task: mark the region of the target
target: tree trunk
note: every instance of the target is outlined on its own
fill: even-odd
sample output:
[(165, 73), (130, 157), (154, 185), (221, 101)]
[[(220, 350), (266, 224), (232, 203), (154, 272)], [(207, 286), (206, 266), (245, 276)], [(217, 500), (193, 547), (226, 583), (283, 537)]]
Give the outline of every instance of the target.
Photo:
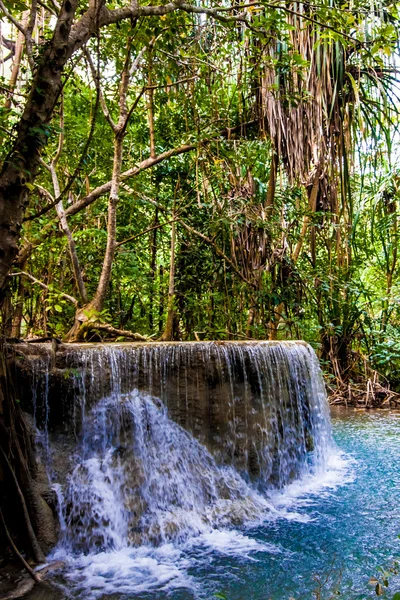
[[(308, 209), (309, 213), (313, 214), (316, 210), (317, 200), (319, 188), (319, 181), (321, 173), (321, 167), (318, 167), (314, 176), (313, 184), (311, 190), (309, 198), (309, 204)], [(311, 219), (310, 214), (305, 214), (302, 227), (292, 258), (293, 263), (296, 263), (299, 257), (304, 241), (307, 231), (309, 223)]]
[[(0, 176), (0, 301), (4, 299), (6, 288), (6, 279), (17, 255), (22, 221), (28, 197), (29, 187), (35, 179), (39, 163), (40, 151), (48, 140), (48, 124), (52, 117), (56, 103), (62, 88), (62, 76), (65, 65), (70, 56), (68, 49), (68, 40), (78, 2), (78, 0), (64, 0), (52, 39), (47, 46), (37, 66), (23, 114), (16, 128), (16, 139), (4, 162)], [(32, 457), (32, 443), (27, 431), (23, 416), (16, 402), (15, 394), (11, 385), (3, 346), (1, 350), (0, 381), (0, 446), (2, 450), (0, 464), (0, 502), (5, 521), (9, 517), (14, 529), (22, 530), (27, 541), (25, 547), (36, 560), (43, 560), (44, 556), (39, 543), (45, 541), (40, 535), (41, 523), (43, 519), (43, 501), (34, 482), (35, 462)], [(11, 471), (7, 476), (7, 457), (15, 477), (13, 488)], [(21, 515), (25, 522), (25, 526), (20, 527)], [(27, 507), (24, 511), (22, 499)]]
[[(92, 319), (97, 322), (97, 314), (103, 310), (108, 287), (111, 279), (112, 268), (115, 255), (116, 247), (117, 207), (119, 197), (120, 177), (122, 161), (123, 139), (123, 135), (116, 135), (114, 141), (114, 157), (112, 182), (108, 205), (107, 240), (106, 250), (103, 262), (102, 270), (96, 292), (94, 298), (87, 304), (77, 310), (75, 317), (75, 322), (72, 328), (66, 336), (66, 340), (70, 340), (79, 339), (82, 324)], [(92, 317), (91, 313), (95, 313)]]
[(159, 339), (159, 341), (172, 341), (174, 332), (175, 298), (175, 255), (176, 233), (176, 224), (174, 220), (171, 229), (171, 255), (170, 264), (169, 287), (168, 293), (167, 316), (165, 328), (163, 333)]
[(21, 329), (23, 313), (24, 302), (25, 292), (25, 285), (23, 276), (21, 276), (19, 280), (17, 296), (17, 301), (16, 301), (12, 324), (11, 335), (12, 338), (19, 338), (21, 335)]
[(119, 193), (120, 177), (122, 160), (123, 138), (122, 136), (117, 135), (114, 142), (114, 158), (112, 182), (108, 206), (107, 241), (106, 251), (101, 274), (99, 282), (94, 299), (89, 304), (99, 312), (103, 309), (108, 286), (110, 281), (113, 262), (115, 254), (116, 246), (117, 205), (119, 197)]
[[(4, 107), (7, 111), (11, 109), (13, 92), (16, 86), (22, 58), (25, 37), (21, 31), (18, 34), (16, 42), (14, 59), (11, 73), (9, 83), (9, 94), (5, 101)], [(29, 15), (29, 11), (24, 11), (22, 19), (22, 25), (25, 29), (28, 19)]]
[(270, 217), (273, 211), (276, 186), (277, 171), (278, 161), (274, 150), (273, 150), (270, 167), (270, 173), (267, 192), (266, 199), (266, 204), (265, 202), (267, 217)]
[(62, 88), (62, 75), (65, 64), (69, 57), (68, 46), (68, 39), (78, 0), (64, 0), (54, 34), (37, 68), (23, 115), (18, 124), (16, 140), (4, 163), (0, 176), (0, 290), (4, 289), (5, 280), (18, 253), (18, 244), (21, 226), (28, 197), (28, 188), (35, 179), (38, 167), (40, 150), (47, 142), (48, 124), (53, 114), (54, 108)]
[(151, 239), (150, 250), (151, 254), (150, 269), (150, 274), (149, 297), (150, 301), (149, 318), (149, 326), (151, 332), (154, 326), (153, 304), (154, 302), (154, 293), (156, 274), (157, 243), (157, 235), (158, 215), (158, 208), (156, 208), (154, 219), (154, 228), (151, 235)]

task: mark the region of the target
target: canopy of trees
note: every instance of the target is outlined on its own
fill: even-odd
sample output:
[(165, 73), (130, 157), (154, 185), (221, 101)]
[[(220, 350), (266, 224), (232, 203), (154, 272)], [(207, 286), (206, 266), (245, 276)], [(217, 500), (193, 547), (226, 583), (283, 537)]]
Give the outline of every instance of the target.
[(399, 185), (397, 132), (398, 114), (396, 52), (398, 41), (398, 6), (390, 1), (372, 4), (364, 1), (307, 3), (250, 2), (245, 4), (123, 3), (33, 0), (30, 7), (19, 0), (2, 0), (2, 63), (0, 124), (2, 170), (0, 180), (0, 282), (3, 292), (3, 318), (6, 337), (53, 336), (84, 340), (118, 336), (122, 339), (306, 339), (320, 348), (322, 358), (332, 361), (335, 375), (342, 377), (351, 369), (354, 350), (395, 383), (400, 382), (398, 253)]

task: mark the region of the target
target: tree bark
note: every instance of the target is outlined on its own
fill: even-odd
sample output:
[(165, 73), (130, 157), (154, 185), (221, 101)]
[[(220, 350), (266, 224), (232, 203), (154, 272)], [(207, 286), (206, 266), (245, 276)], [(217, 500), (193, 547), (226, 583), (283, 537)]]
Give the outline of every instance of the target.
[[(56, 206), (56, 210), (59, 220), (61, 228), (67, 239), (68, 246), (75, 282), (81, 299), (85, 304), (87, 301), (87, 293), (80, 266), (76, 248), (76, 245), (66, 217), (62, 199), (59, 202)], [(51, 174), (55, 198), (60, 197), (60, 189), (59, 182), (54, 161), (51, 162), (49, 169)]]
[(156, 208), (154, 219), (154, 224), (152, 228), (152, 233), (151, 237), (150, 250), (151, 257), (150, 262), (150, 270), (149, 277), (150, 275), (149, 295), (150, 299), (149, 322), (149, 327), (152, 332), (154, 325), (153, 307), (154, 301), (154, 293), (156, 274), (157, 245), (157, 230), (160, 225), (158, 221), (158, 208)]
[(155, 146), (155, 140), (154, 117), (154, 89), (152, 85), (152, 52), (151, 47), (149, 51), (148, 72), (148, 112), (149, 130), (150, 152), (150, 157), (154, 159), (156, 155)]
[(99, 312), (103, 309), (108, 286), (111, 278), (112, 267), (115, 255), (116, 245), (117, 206), (119, 195), (120, 175), (121, 171), (123, 142), (123, 137), (116, 135), (114, 142), (114, 158), (112, 182), (108, 206), (107, 243), (105, 255), (101, 274), (95, 296), (89, 305)]
[(46, 143), (49, 123), (62, 88), (62, 75), (65, 64), (69, 57), (68, 46), (68, 39), (77, 6), (79, 0), (65, 0), (61, 9), (53, 37), (39, 62), (23, 115), (18, 124), (16, 140), (12, 149), (6, 158), (0, 176), (0, 290), (4, 290), (4, 284), (13, 262), (18, 252), (18, 244), (21, 226), (28, 197), (28, 188), (35, 179), (38, 167), (40, 150)]
[[(319, 181), (321, 173), (321, 167), (319, 166), (316, 171), (314, 178), (312, 187), (309, 198), (309, 202), (308, 209), (309, 213), (313, 214), (316, 210), (317, 201), (319, 186)], [(293, 263), (296, 263), (299, 257), (304, 241), (307, 231), (310, 220), (310, 214), (305, 214), (302, 227), (292, 258)]]
[(108, 207), (107, 236), (107, 244), (100, 277), (94, 298), (76, 313), (74, 326), (67, 335), (67, 339), (79, 338), (81, 324), (96, 318), (91, 316), (91, 312), (99, 313), (103, 310), (107, 292), (110, 283), (113, 263), (117, 246), (117, 208), (121, 179), (123, 152), (123, 143), (127, 124), (131, 114), (127, 108), (127, 96), (130, 78), (130, 58), (131, 40), (128, 39), (127, 50), (119, 91), (119, 115), (118, 122), (114, 123), (106, 105), (104, 97), (102, 103), (103, 112), (114, 134), (114, 148), (113, 167)]
[(277, 169), (278, 162), (276, 154), (273, 149), (270, 167), (270, 174), (266, 198), (266, 205), (265, 203), (266, 209), (267, 217), (269, 217), (273, 211), (275, 194), (276, 187)]
[(173, 220), (171, 230), (171, 254), (170, 263), (169, 286), (168, 292), (167, 315), (166, 323), (164, 331), (158, 341), (172, 341), (174, 332), (173, 330), (175, 310), (175, 256), (176, 234), (176, 222)]
[[(23, 313), (24, 302), (25, 292), (25, 287), (24, 278), (21, 276), (19, 280), (17, 296), (13, 317), (11, 333), (11, 338), (19, 338), (21, 334), (21, 329)], [(23, 269), (26, 267), (23, 265)]]
[(63, 204), (59, 182), (56, 168), (64, 146), (64, 129), (63, 98), (61, 98), (60, 123), (60, 130), (59, 142), (56, 154), (48, 167), (42, 160), (41, 162), (49, 171), (51, 175), (55, 199), (61, 198), (55, 207), (61, 228), (66, 236), (72, 265), (75, 282), (78, 290), (79, 295), (83, 303), (87, 303), (87, 293), (80, 266), (75, 243), (72, 233), (69, 227)]

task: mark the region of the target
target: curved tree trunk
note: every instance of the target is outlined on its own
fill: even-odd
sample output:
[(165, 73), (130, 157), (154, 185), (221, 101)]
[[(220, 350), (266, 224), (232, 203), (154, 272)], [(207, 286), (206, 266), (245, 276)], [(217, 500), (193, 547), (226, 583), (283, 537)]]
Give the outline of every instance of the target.
[(107, 292), (111, 277), (112, 269), (116, 248), (117, 205), (118, 203), (123, 141), (121, 137), (116, 136), (114, 144), (114, 160), (112, 184), (108, 205), (107, 240), (106, 249), (101, 274), (95, 295), (92, 300), (77, 310), (75, 317), (75, 322), (71, 330), (67, 333), (66, 340), (79, 340), (84, 330), (82, 326), (89, 321), (98, 322), (98, 314), (103, 310)]
[(78, 0), (65, 0), (60, 12), (53, 38), (45, 51), (37, 68), (23, 115), (17, 126), (17, 137), (13, 147), (5, 161), (0, 176), (0, 290), (4, 289), (5, 280), (18, 253), (18, 244), (24, 211), (27, 203), (29, 187), (35, 179), (39, 163), (39, 154), (41, 149), (47, 142), (47, 126), (53, 114), (54, 108), (62, 88), (62, 75), (65, 64), (70, 56), (68, 52), (68, 40), (78, 2)]
[(120, 177), (122, 161), (123, 141), (123, 136), (117, 135), (114, 141), (114, 157), (112, 182), (108, 206), (107, 243), (105, 255), (101, 274), (95, 296), (88, 306), (99, 312), (104, 309), (104, 303), (109, 283), (110, 283), (113, 262), (115, 257), (116, 243), (117, 207), (119, 197)]

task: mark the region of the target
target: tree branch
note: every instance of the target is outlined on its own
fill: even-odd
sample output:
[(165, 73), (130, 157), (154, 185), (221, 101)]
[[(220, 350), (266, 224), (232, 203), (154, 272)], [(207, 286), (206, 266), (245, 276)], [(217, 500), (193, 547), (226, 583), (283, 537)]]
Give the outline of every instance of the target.
[[(121, 181), (137, 175), (142, 171), (150, 168), (171, 157), (189, 152), (196, 148), (196, 144), (188, 144), (162, 153), (153, 158), (149, 157), (134, 167), (122, 173), (121, 174)], [(84, 208), (88, 206), (100, 197), (106, 194), (110, 191), (112, 182), (110, 181), (92, 191), (89, 195), (69, 207), (66, 211), (66, 215), (73, 215), (79, 212)]]
[(115, 335), (123, 337), (127, 337), (136, 341), (149, 341), (149, 338), (138, 333), (131, 332), (131, 331), (114, 328), (113, 326), (108, 324), (95, 322), (89, 320), (81, 324), (79, 332), (79, 337), (82, 337), (85, 331), (89, 331), (94, 329), (102, 331)]
[(179, 218), (175, 218), (170, 220), (150, 227), (145, 230), (126, 239), (117, 243), (115, 247), (120, 247), (120, 246), (130, 242), (152, 231), (167, 226), (165, 225), (171, 224), (179, 220)]
[[(137, 165), (121, 174), (121, 182), (137, 175), (141, 172), (150, 168), (169, 158), (189, 152), (195, 149), (199, 146), (211, 143), (222, 137), (230, 138), (231, 134), (239, 131), (243, 134), (250, 128), (258, 124), (260, 120), (257, 119), (229, 128), (222, 129), (217, 137), (202, 140), (197, 144), (185, 144), (179, 147), (164, 152), (153, 158), (150, 157), (142, 161)], [(89, 194), (66, 209), (65, 216), (71, 216), (76, 214), (110, 191), (111, 187), (111, 180), (96, 188)], [(55, 199), (54, 201), (36, 213), (23, 218), (23, 222), (34, 220), (51, 210), (58, 203), (59, 199)]]
[[(20, 271), (16, 273), (11, 273), (7, 276), (12, 277), (24, 276), (31, 280), (34, 283), (38, 285), (44, 289), (49, 290), (49, 286), (40, 281), (30, 274), (24, 271)], [(65, 298), (71, 302), (76, 306), (78, 305), (78, 301), (73, 297), (67, 294), (61, 292), (57, 292), (60, 296)]]
[[(230, 128), (226, 128), (220, 131), (218, 137), (204, 139), (196, 144), (184, 144), (181, 146), (162, 153), (153, 158), (149, 157), (134, 167), (122, 173), (121, 174), (121, 182), (137, 175), (141, 172), (150, 168), (166, 160), (175, 156), (190, 152), (200, 146), (211, 143), (221, 137), (230, 138), (231, 134), (240, 131), (244, 131), (255, 125), (260, 121), (257, 119)], [(108, 193), (111, 188), (111, 181), (110, 181), (98, 187), (85, 197), (66, 209), (65, 213), (67, 216), (76, 214), (102, 196)], [(24, 220), (33, 220), (33, 216)], [(50, 210), (51, 206), (46, 209)]]
[(241, 279), (246, 283), (253, 288), (257, 287), (254, 283), (247, 279), (241, 272), (230, 258), (216, 245), (214, 241), (195, 229), (190, 226), (181, 219), (177, 219), (180, 223), (187, 231), (200, 238), (207, 243), (212, 246), (218, 256), (219, 256), (228, 263), (233, 270), (238, 276)]
[(40, 583), (41, 580), (39, 576), (34, 572), (32, 568), (21, 554), (13, 541), (6, 524), (1, 508), (0, 509), (0, 521), (2, 522), (5, 534), (8, 541), (15, 555), (20, 561), (25, 569), (29, 574), (32, 579), (37, 583)]
[(13, 25), (26, 37), (26, 31), (24, 27), (15, 19), (7, 9), (3, 3), (2, 0), (0, 0), (0, 8), (3, 13), (6, 17), (6, 18), (10, 20)]
[(102, 110), (104, 116), (114, 133), (116, 132), (117, 126), (113, 120), (108, 109), (103, 93), (100, 86), (99, 80), (100, 76), (95, 67), (91, 56), (87, 49), (84, 49), (84, 55), (89, 65), (92, 75), (92, 77), (96, 87), (98, 87), (98, 91), (100, 103)]

